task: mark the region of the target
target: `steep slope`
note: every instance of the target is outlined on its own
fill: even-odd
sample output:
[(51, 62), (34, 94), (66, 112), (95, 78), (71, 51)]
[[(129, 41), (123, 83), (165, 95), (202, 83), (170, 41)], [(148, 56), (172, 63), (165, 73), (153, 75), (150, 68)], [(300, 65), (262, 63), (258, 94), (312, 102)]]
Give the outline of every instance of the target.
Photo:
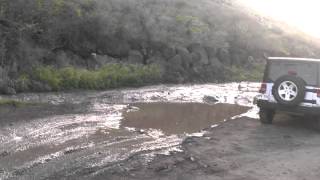
[[(317, 57), (319, 48), (305, 39), (288, 32), (271, 21), (249, 13), (240, 6), (232, 1), (222, 0), (138, 0), (52, 0), (48, 1), (40, 0), (0, 0), (0, 92), (13, 93), (15, 89), (19, 91), (17, 79), (21, 79), (22, 73), (24, 79), (30, 79), (38, 83), (25, 84), (23, 90), (37, 90), (33, 84), (49, 84), (41, 79), (34, 78), (34, 68), (49, 65), (55, 68), (75, 67), (94, 70), (112, 63), (149, 65), (155, 64), (161, 73), (162, 82), (208, 82), (225, 81), (240, 78), (259, 78), (265, 56), (294, 56)], [(255, 72), (246, 73), (247, 69)]]

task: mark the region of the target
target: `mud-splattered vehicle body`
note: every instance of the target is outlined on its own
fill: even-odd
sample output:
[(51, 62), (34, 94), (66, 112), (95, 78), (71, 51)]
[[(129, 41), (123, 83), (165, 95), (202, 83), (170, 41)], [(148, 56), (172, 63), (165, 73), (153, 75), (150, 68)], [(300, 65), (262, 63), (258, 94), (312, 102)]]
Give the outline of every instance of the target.
[(264, 74), (263, 82), (260, 89), (261, 94), (258, 98), (257, 103), (260, 108), (260, 121), (265, 124), (271, 124), (274, 116), (277, 111), (301, 115), (312, 115), (316, 116), (320, 115), (320, 59), (298, 58), (276, 57), (271, 57), (267, 59), (266, 68)]

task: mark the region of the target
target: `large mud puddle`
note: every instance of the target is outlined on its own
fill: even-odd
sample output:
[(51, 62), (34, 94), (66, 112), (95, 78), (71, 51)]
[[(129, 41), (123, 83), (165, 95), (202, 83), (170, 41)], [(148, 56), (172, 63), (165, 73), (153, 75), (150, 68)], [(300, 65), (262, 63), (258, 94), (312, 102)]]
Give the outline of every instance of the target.
[(197, 103), (140, 103), (138, 104), (133, 104), (130, 106), (132, 110), (124, 113), (124, 119), (121, 125), (124, 127), (130, 127), (140, 129), (158, 129), (162, 131), (166, 134), (175, 134), (194, 133), (230, 118), (237, 115), (242, 114), (249, 110), (250, 108), (231, 104), (218, 104), (212, 105)]
[(246, 84), (229, 83), (231, 84), (224, 84), (161, 86), (154, 86), (142, 88), (95, 92), (46, 93), (22, 94), (11, 97), (0, 97), (40, 103), (50, 102), (48, 106), (40, 106), (4, 109), (0, 110), (0, 179), (40, 179), (73, 179), (76, 174), (83, 179), (89, 179), (111, 167), (134, 157), (145, 163), (149, 162), (156, 154), (168, 154), (182, 150), (181, 145), (186, 136), (201, 136), (207, 131), (202, 131), (223, 121), (240, 116), (254, 117), (257, 111), (252, 103), (256, 94), (257, 84), (244, 83)]

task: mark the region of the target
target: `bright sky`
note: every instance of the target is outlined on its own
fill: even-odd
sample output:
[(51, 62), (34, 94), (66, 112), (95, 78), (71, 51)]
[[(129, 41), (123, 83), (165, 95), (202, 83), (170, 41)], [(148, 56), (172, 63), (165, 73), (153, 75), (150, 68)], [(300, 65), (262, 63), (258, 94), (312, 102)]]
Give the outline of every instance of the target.
[(283, 21), (291, 25), (295, 26), (299, 28), (303, 31), (309, 34), (320, 38), (320, 0), (242, 0), (250, 7), (260, 12), (278, 20)]

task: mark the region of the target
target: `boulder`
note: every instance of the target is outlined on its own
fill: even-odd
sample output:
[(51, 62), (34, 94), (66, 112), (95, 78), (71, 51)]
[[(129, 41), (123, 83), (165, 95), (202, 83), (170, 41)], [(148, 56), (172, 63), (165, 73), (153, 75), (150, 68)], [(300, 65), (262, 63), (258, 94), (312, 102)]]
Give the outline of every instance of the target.
[(211, 58), (213, 58), (217, 56), (217, 49), (214, 47), (205, 47), (206, 52), (207, 52), (209, 60)]
[(66, 53), (64, 51), (60, 51), (56, 53), (56, 64), (58, 68), (62, 68), (70, 66), (70, 60)]
[(8, 87), (4, 88), (4, 89), (3, 93), (7, 95), (15, 95), (16, 93), (15, 89), (11, 87)]
[(169, 59), (175, 56), (176, 54), (175, 48), (170, 46), (167, 46), (163, 47), (161, 51), (162, 55), (165, 59)]
[(219, 101), (217, 97), (209, 96), (204, 96), (203, 98), (203, 102), (210, 104), (213, 104)]
[(165, 59), (159, 56), (154, 56), (152, 57), (147, 60), (147, 64), (161, 64), (159, 65), (163, 64), (166, 64), (167, 62)]
[(142, 64), (143, 62), (143, 56), (139, 51), (135, 50), (130, 50), (129, 53), (128, 59), (128, 63), (135, 64)]
[(94, 60), (95, 58), (96, 63), (100, 66), (107, 65), (105, 64), (112, 63), (117, 63), (118, 61), (118, 60), (107, 55), (103, 55), (93, 54), (92, 55)]
[[(0, 65), (0, 78), (4, 76), (5, 72), (5, 71)], [(0, 81), (1, 81), (1, 80), (0, 79)]]
[(192, 61), (195, 65), (195, 63), (200, 64), (201, 56), (199, 53), (192, 52), (191, 55)]
[(211, 57), (209, 60), (210, 64), (215, 67), (220, 68), (224, 65), (219, 61), (219, 59), (215, 57)]
[(15, 89), (10, 86), (11, 85), (10, 81), (6, 80), (0, 79), (0, 94), (12, 95), (16, 94), (16, 93)]
[(18, 75), (18, 66), (17, 62), (14, 61), (10, 66), (8, 70), (8, 76), (16, 78)]
[(181, 47), (177, 47), (176, 50), (177, 54), (181, 57), (182, 61), (182, 66), (186, 69), (190, 68), (190, 66), (192, 62), (192, 56), (189, 52), (188, 49)]
[(217, 56), (220, 61), (221, 62), (226, 65), (231, 65), (231, 60), (229, 50), (226, 48), (220, 48), (217, 53)]
[(209, 64), (209, 60), (207, 52), (205, 48), (200, 45), (201, 44), (195, 43), (197, 44), (191, 44), (188, 48), (190, 52), (194, 53), (198, 53), (200, 57), (200, 63), (205, 65)]
[(42, 92), (47, 92), (52, 91), (52, 88), (48, 85), (44, 83), (37, 81), (33, 81), (32, 79), (31, 84), (31, 88), (33, 91)]
[(147, 64), (155, 64), (159, 66), (161, 73), (166, 72), (166, 68), (169, 63), (164, 59), (163, 58), (163, 57), (158, 56), (154, 56), (152, 57), (147, 60)]
[(247, 51), (239, 48), (232, 48), (230, 51), (231, 63), (232, 65), (241, 66), (242, 66), (248, 63), (247, 60), (248, 60), (248, 56), (249, 56)]
[(175, 67), (180, 69), (182, 65), (182, 57), (179, 55), (175, 55), (175, 56), (171, 58), (168, 60), (169, 64)]
[(15, 83), (15, 90), (18, 92), (26, 92), (30, 90), (29, 87), (30, 83), (29, 80), (24, 80), (18, 79), (20, 80), (16, 80)]
[(101, 52), (115, 58), (121, 58), (126, 57), (129, 55), (130, 47), (129, 43), (125, 40), (120, 39), (115, 37), (108, 37), (100, 41), (98, 48), (100, 52)]

